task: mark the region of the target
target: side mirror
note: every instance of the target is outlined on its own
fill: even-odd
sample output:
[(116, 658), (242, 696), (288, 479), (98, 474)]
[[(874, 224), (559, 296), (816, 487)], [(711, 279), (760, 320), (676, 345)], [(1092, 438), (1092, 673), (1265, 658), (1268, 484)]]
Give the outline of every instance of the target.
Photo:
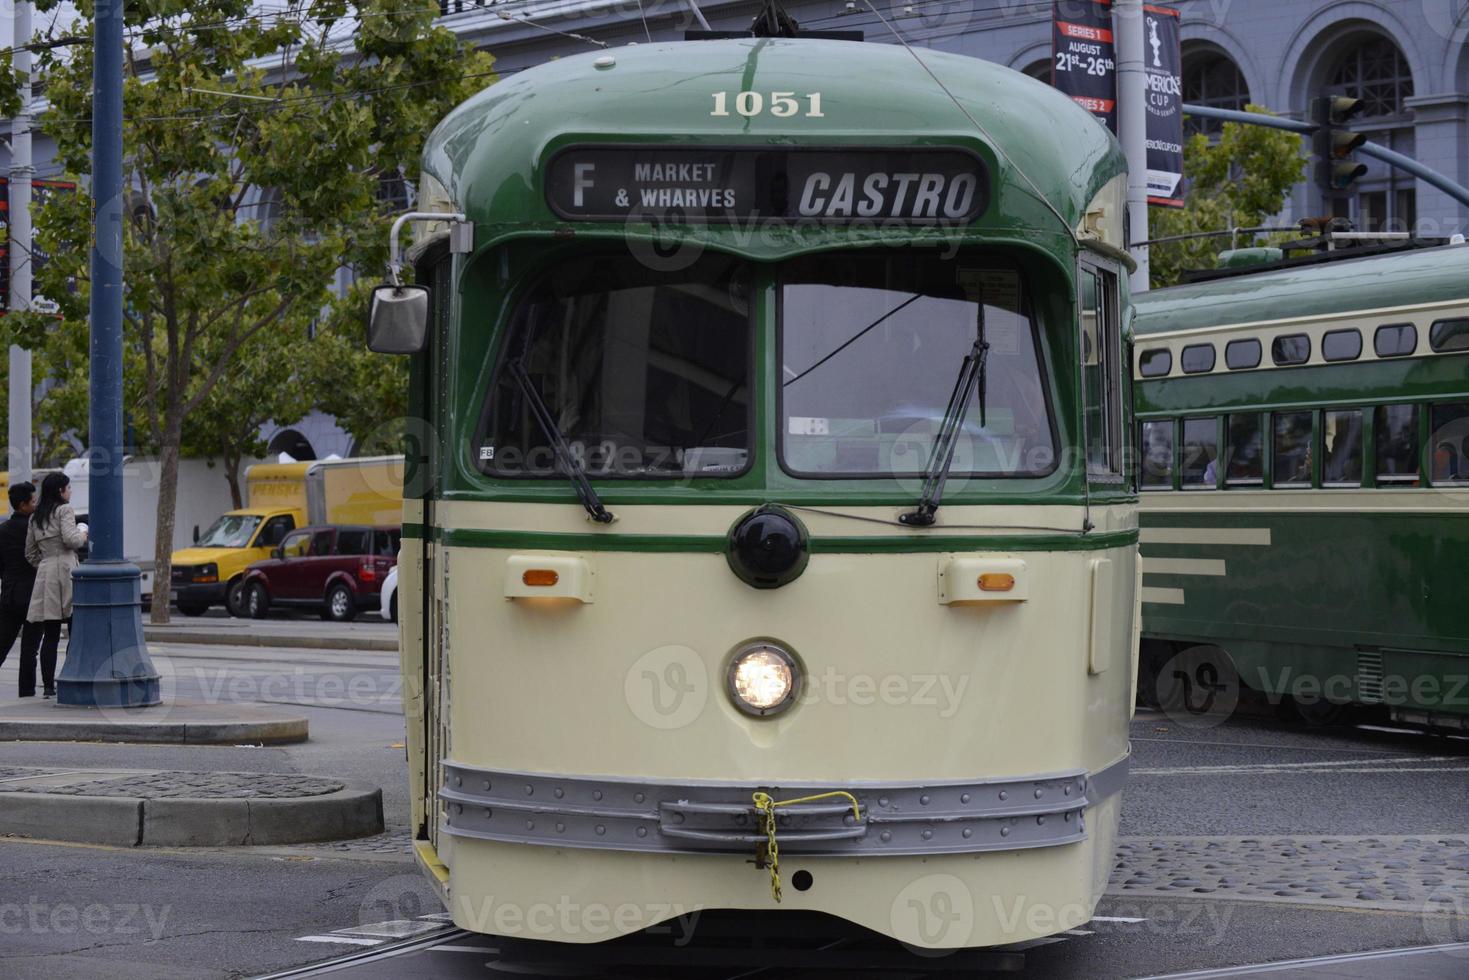
[(374, 352), (392, 354), (414, 354), (422, 352), (426, 348), (429, 313), (429, 289), (420, 285), (383, 285), (372, 289), (367, 328), (367, 347)]
[(200, 530), (199, 525), (193, 525), (193, 543), (197, 545), (199, 541), (200, 537)]
[(271, 549), (271, 557), (276, 560), (282, 560), (284, 556), (282, 547), (278, 546)]

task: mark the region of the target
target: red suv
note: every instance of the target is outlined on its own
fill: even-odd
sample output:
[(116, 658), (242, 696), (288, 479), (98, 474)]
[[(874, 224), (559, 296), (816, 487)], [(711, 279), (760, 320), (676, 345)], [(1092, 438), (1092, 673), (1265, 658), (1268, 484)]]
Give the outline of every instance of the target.
[(264, 618), (272, 605), (318, 607), (324, 620), (351, 621), (359, 610), (379, 608), (381, 584), (395, 564), (400, 542), (399, 527), (339, 526), (311, 526), (291, 531), (273, 551), (273, 558), (249, 565), (242, 581), (246, 612), (254, 618)]

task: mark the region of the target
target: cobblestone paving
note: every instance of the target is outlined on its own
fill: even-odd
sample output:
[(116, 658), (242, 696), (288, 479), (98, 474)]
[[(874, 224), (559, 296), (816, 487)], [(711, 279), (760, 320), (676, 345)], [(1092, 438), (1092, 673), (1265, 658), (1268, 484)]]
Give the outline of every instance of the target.
[(0, 766), (0, 780), (48, 775), (58, 770), (27, 767), (12, 767)]
[(412, 833), (407, 829), (400, 829), (377, 835), (349, 840), (299, 845), (302, 849), (309, 849), (315, 851), (333, 851), (351, 853), (362, 853), (392, 855), (412, 855)]
[(1113, 895), (1183, 895), (1197, 897), (1304, 902), (1452, 912), (1469, 902), (1469, 837), (1421, 835), (1358, 837), (1131, 838), (1120, 841), (1110, 889)]
[(323, 778), (293, 775), (249, 773), (150, 772), (127, 775), (112, 779), (86, 781), (54, 786), (15, 787), (14, 791), (19, 792), (151, 799), (174, 798), (231, 799), (252, 798), (297, 798), (329, 794), (345, 788), (342, 782)]

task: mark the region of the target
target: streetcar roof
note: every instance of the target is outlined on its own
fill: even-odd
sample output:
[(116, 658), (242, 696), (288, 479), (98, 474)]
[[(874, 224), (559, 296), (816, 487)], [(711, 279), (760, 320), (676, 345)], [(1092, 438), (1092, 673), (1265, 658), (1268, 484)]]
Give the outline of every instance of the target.
[[(511, 231), (534, 234), (566, 224), (549, 210), (542, 188), (540, 170), (556, 150), (574, 143), (610, 142), (781, 148), (792, 144), (869, 146), (954, 145), (970, 147), (986, 157), (992, 176), (992, 202), (973, 227), (992, 235), (1003, 229), (1035, 243), (1037, 233), (1070, 239), (1055, 216), (1036, 200), (1039, 195), (1074, 229), (1101, 187), (1126, 169), (1116, 138), (1068, 97), (1020, 73), (975, 58), (921, 49), (923, 62), (963, 104), (963, 111), (903, 46), (814, 39), (739, 39), (629, 45), (555, 60), (501, 79), (453, 110), (430, 135), (424, 151), (424, 169), (443, 185), (453, 203), (473, 222), (499, 226), (480, 246)], [(745, 117), (734, 111), (734, 97), (745, 91), (759, 91), (768, 107), (772, 93), (795, 97), (803, 110), (781, 119), (768, 111)], [(714, 116), (714, 94), (727, 92), (729, 116)], [(965, 111), (1004, 147), (995, 155)], [(808, 94), (820, 92), (820, 117), (808, 116)]]
[(1138, 336), (1182, 330), (1414, 305), (1469, 297), (1469, 246), (1449, 245), (1260, 272), (1154, 290), (1132, 296), (1136, 312), (1134, 331)]

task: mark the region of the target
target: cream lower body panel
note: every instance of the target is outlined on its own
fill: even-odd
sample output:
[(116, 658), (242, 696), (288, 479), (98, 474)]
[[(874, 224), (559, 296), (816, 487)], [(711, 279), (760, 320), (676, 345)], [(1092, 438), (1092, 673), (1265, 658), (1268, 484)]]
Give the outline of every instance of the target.
[[(1112, 864), (1121, 797), (1115, 794), (1088, 812), (1088, 839), (1074, 844), (1028, 850), (960, 855), (862, 858), (788, 857), (779, 862), (784, 885), (781, 904), (772, 899), (768, 872), (756, 869), (747, 855), (653, 854), (528, 846), (482, 840), (442, 838), (440, 856), (450, 869), (446, 900), (456, 926), (478, 932), (566, 943), (602, 942), (672, 920), (675, 934), (697, 933), (698, 915), (705, 910), (801, 910), (828, 913), (915, 947), (939, 949), (1001, 945), (1038, 938), (1077, 927), (1090, 919), (1106, 885)], [(809, 890), (797, 891), (791, 877), (803, 869), (813, 877)]]

